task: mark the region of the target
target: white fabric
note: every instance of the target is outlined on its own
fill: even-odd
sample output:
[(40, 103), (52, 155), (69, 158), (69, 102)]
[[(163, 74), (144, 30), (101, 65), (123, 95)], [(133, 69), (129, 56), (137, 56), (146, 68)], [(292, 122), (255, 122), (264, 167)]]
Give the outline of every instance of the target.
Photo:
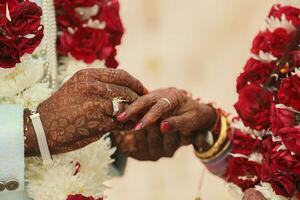
[(1, 104), (0, 107), (0, 150), (1, 154), (0, 159), (0, 180), (5, 182), (11, 179), (16, 179), (19, 183), (19, 188), (14, 192), (10, 192), (6, 191), (0, 192), (0, 199), (17, 199), (12, 197), (17, 192), (19, 197), (21, 193), (24, 189), (24, 170), (25, 166), (24, 161), (24, 145), (23, 122), (23, 108), (18, 105), (5, 105)]

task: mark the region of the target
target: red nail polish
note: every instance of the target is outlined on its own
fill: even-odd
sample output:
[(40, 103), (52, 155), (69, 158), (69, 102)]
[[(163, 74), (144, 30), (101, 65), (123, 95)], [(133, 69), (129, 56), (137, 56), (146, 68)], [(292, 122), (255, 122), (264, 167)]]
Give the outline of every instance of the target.
[(165, 121), (161, 123), (161, 129), (163, 132), (167, 132), (171, 130), (171, 127), (169, 122)]
[(122, 113), (117, 116), (117, 120), (120, 121), (124, 121), (126, 119), (127, 115), (127, 114), (128, 113), (124, 112)]
[(136, 124), (138, 125), (135, 126), (135, 130), (138, 131), (142, 129), (143, 128), (143, 124), (144, 123), (140, 122)]

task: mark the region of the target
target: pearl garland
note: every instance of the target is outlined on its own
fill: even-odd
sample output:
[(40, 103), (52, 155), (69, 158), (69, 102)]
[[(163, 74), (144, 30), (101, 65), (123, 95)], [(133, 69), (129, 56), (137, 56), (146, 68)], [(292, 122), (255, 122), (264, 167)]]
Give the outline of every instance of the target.
[(46, 46), (47, 58), (47, 62), (45, 62), (44, 66), (47, 70), (47, 74), (46, 76), (50, 82), (50, 87), (54, 90), (56, 86), (57, 68), (57, 59), (56, 44), (57, 30), (56, 23), (55, 10), (53, 0), (43, 0), (42, 3), (44, 31), (44, 41), (43, 41)]

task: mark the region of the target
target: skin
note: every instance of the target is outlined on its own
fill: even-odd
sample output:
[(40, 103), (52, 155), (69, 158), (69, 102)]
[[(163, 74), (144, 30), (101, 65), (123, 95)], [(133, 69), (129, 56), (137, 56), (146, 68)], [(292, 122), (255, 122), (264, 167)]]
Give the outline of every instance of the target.
[[(38, 106), (37, 111), (40, 115), (41, 120), (44, 128), (48, 144), (51, 154), (63, 153), (75, 150), (83, 147), (99, 139), (104, 134), (113, 130), (121, 130), (131, 127), (130, 122), (124, 123), (118, 122), (113, 115), (112, 99), (115, 97), (121, 97), (129, 103), (131, 103), (141, 95), (145, 94), (146, 90), (141, 83), (126, 72), (122, 70), (106, 69), (87, 69), (78, 72), (57, 91), (49, 98)], [(30, 119), (30, 111), (24, 110), (25, 154), (28, 156), (40, 155), (35, 132)]]
[[(132, 130), (120, 132), (115, 132), (117, 147), (125, 154), (139, 160), (157, 160), (163, 157), (171, 157), (180, 146), (192, 144), (197, 134), (212, 127), (216, 119), (216, 115), (213, 109), (208, 105), (199, 103), (198, 101), (191, 98), (185, 91), (173, 88), (156, 90), (144, 96), (140, 97), (133, 103), (122, 113), (116, 118), (121, 122), (127, 122), (138, 118), (139, 120), (135, 127), (135, 130)], [(166, 101), (161, 98), (166, 98), (170, 101), (171, 105)]]
[(243, 200), (267, 200), (260, 192), (252, 188), (248, 189), (245, 192)]

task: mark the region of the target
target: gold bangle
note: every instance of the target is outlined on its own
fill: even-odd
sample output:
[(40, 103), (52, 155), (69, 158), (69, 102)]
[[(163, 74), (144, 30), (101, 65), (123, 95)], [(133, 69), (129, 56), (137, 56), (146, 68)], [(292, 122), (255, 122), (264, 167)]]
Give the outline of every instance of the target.
[(222, 148), (227, 140), (228, 132), (228, 124), (227, 120), (225, 116), (221, 116), (221, 131), (219, 136), (216, 142), (209, 150), (205, 152), (201, 152), (195, 151), (196, 156), (201, 159), (209, 159), (220, 152), (222, 149)]

